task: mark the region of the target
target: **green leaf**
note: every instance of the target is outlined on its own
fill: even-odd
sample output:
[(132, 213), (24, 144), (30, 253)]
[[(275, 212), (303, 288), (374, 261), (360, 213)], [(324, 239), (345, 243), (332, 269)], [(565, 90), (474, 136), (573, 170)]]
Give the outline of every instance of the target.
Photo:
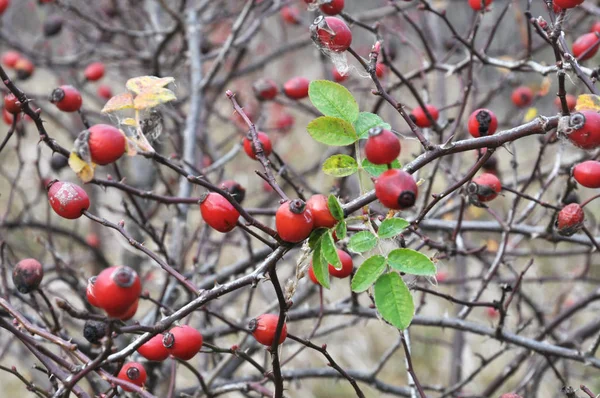
[(344, 219), (344, 212), (338, 200), (334, 195), (330, 194), (328, 198), (328, 202), (327, 205), (329, 210), (331, 214), (336, 220), (340, 221)]
[(378, 232), (378, 236), (382, 239), (391, 238), (399, 234), (406, 228), (411, 224), (407, 221), (400, 218), (390, 218), (383, 221), (379, 227)]
[[(366, 159), (363, 159), (362, 164), (362, 168), (370, 174), (375, 177), (379, 177), (382, 173), (389, 169), (387, 165), (376, 165), (370, 162)], [(397, 159), (391, 163), (392, 169), (398, 169), (402, 167)]]
[(309, 97), (313, 105), (325, 116), (332, 116), (343, 119), (349, 123), (354, 123), (357, 119), (359, 115), (359, 108), (357, 102), (349, 91), (343, 86), (337, 83), (326, 80), (315, 80), (310, 83), (309, 88)]
[(341, 269), (342, 267), (341, 261), (337, 252), (337, 247), (336, 249), (335, 243), (332, 237), (331, 231), (328, 231), (328, 233), (324, 235), (321, 240), (321, 250), (323, 258), (336, 269)]
[(340, 154), (334, 155), (325, 160), (322, 167), (323, 172), (328, 175), (335, 177), (343, 177), (352, 175), (358, 171), (358, 165), (356, 161), (353, 157), (347, 155)]
[(321, 143), (331, 146), (343, 146), (353, 144), (357, 139), (356, 133), (350, 123), (340, 118), (328, 116), (323, 116), (313, 120), (308, 124), (307, 129), (312, 138)]
[(348, 245), (348, 249), (354, 252), (359, 253), (365, 252), (371, 250), (376, 246), (377, 242), (377, 238), (374, 234), (369, 231), (361, 231), (351, 237)]
[(330, 288), (329, 278), (328, 263), (323, 260), (321, 249), (321, 240), (319, 240), (316, 245), (313, 253), (312, 264), (314, 274), (316, 278), (320, 285), (328, 289)]
[(401, 248), (403, 249), (395, 249), (388, 254), (388, 263), (392, 268), (405, 273), (416, 275), (436, 275), (436, 268), (433, 262), (425, 255), (415, 250)]
[(413, 299), (408, 288), (400, 276), (396, 273), (392, 272), (379, 277), (374, 286), (374, 295), (376, 307), (383, 319), (399, 329), (406, 329), (412, 321), (415, 310)]
[(358, 293), (365, 291), (375, 282), (385, 269), (386, 263), (385, 257), (380, 255), (375, 255), (364, 261), (358, 269), (353, 278), (351, 284), (352, 291)]
[(309, 237), (309, 247), (314, 250), (317, 243), (321, 238), (328, 230), (327, 228), (320, 228), (313, 230), (310, 236)]
[(338, 222), (335, 228), (335, 233), (338, 240), (340, 240), (345, 239), (345, 238), (347, 234), (347, 226), (345, 221), (341, 221), (339, 222)]
[(382, 127), (386, 129), (391, 129), (390, 125), (382, 120), (378, 115), (368, 112), (362, 112), (358, 115), (358, 119), (354, 123), (354, 127), (357, 134), (360, 139), (368, 139), (368, 134), (370, 129), (377, 126)]

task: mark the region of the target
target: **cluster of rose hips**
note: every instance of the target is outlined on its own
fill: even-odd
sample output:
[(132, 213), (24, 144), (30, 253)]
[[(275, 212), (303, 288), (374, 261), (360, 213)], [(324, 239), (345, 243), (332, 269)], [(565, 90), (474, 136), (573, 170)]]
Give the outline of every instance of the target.
[[(284, 83), (282, 90), (287, 97), (295, 100), (299, 100), (308, 97), (308, 93), (310, 81), (306, 78), (302, 77), (293, 77)], [(264, 101), (273, 100), (278, 94), (280, 90), (277, 84), (273, 79), (264, 78), (256, 81), (253, 85), (253, 90), (256, 97), (260, 100)]]
[(203, 338), (201, 333), (196, 329), (188, 325), (174, 326), (167, 332), (155, 335), (149, 340), (138, 348), (137, 352), (145, 358), (151, 361), (162, 361), (168, 358), (170, 355), (181, 360), (189, 360), (195, 356), (200, 350), (203, 344)]
[(125, 266), (112, 266), (101, 271), (97, 276), (91, 277), (88, 281), (86, 293), (87, 300), (91, 306), (103, 309), (107, 314), (110, 317), (122, 320), (130, 320), (136, 313), (142, 288), (140, 279), (137, 273), (132, 268)]

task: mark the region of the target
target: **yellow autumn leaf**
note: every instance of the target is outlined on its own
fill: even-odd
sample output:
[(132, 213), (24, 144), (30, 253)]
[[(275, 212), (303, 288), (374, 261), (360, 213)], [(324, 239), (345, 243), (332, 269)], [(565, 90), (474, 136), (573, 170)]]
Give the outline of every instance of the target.
[(133, 108), (134, 104), (133, 103), (133, 97), (131, 93), (123, 93), (115, 96), (108, 100), (108, 101), (103, 108), (101, 112), (104, 113), (108, 113), (121, 110)]
[(488, 239), (487, 242), (487, 250), (490, 252), (495, 252), (497, 251), (499, 246), (497, 241), (492, 239)]
[(538, 93), (539, 96), (546, 96), (549, 92), (551, 85), (551, 80), (549, 77), (545, 77), (542, 82)]
[(94, 171), (95, 165), (93, 162), (89, 163), (86, 162), (78, 156), (76, 152), (71, 152), (68, 162), (70, 167), (77, 175), (82, 181), (86, 183), (92, 180), (94, 176)]
[(175, 95), (171, 90), (164, 88), (153, 88), (153, 89), (145, 91), (136, 96), (134, 100), (134, 107), (136, 110), (140, 110), (152, 108), (164, 103), (177, 99)]
[(524, 123), (530, 122), (532, 120), (538, 115), (538, 111), (537, 108), (533, 107), (532, 107), (528, 109), (524, 117)]
[(154, 76), (141, 76), (135, 78), (129, 79), (126, 83), (126, 88), (132, 92), (136, 94), (141, 94), (142, 92), (150, 90), (156, 88), (162, 88), (175, 81), (174, 77), (165, 77), (161, 78)]
[(137, 123), (135, 119), (131, 118), (126, 118), (121, 121), (121, 125), (124, 125), (133, 127), (137, 127)]
[(576, 107), (574, 108), (578, 111), (585, 110), (591, 110), (600, 111), (600, 96), (595, 95), (591, 94), (585, 94), (577, 97)]

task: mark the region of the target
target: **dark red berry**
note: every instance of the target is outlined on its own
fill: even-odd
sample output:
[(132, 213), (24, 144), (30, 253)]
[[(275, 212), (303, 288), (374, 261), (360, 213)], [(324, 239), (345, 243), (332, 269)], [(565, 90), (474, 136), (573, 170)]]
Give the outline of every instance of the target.
[[(131, 362), (125, 364), (121, 369), (118, 374), (118, 378), (129, 382), (140, 387), (142, 387), (145, 383), (147, 378), (147, 374), (144, 368), (140, 363), (135, 362)], [(123, 390), (129, 392), (135, 391), (128, 387), (122, 386)]]
[(56, 105), (61, 111), (68, 112), (74, 112), (78, 111), (81, 107), (82, 103), (82, 99), (81, 95), (78, 90), (73, 87), (69, 85), (63, 85), (53, 91), (50, 97), (50, 101)]
[(554, 4), (559, 7), (563, 9), (566, 9), (573, 8), (581, 4), (585, 0), (554, 0)]
[(341, 52), (345, 51), (350, 47), (352, 40), (352, 33), (344, 21), (335, 17), (328, 17), (318, 16), (310, 27), (312, 40), (321, 48), (335, 52)]
[(25, 294), (32, 292), (38, 288), (43, 278), (44, 274), (43, 267), (41, 263), (35, 259), (31, 258), (27, 258), (18, 262), (13, 271), (12, 277), (13, 283), (19, 292)]
[(343, 9), (344, 7), (344, 0), (323, 0), (320, 4), (320, 8), (323, 13), (329, 15), (336, 15), (340, 13)]
[(498, 125), (498, 122), (495, 114), (491, 111), (487, 109), (478, 109), (471, 114), (468, 121), (468, 130), (470, 134), (474, 137), (478, 137), (491, 135), (495, 133)]
[(95, 62), (90, 64), (85, 68), (84, 73), (85, 78), (89, 81), (96, 81), (101, 79), (104, 75), (105, 71), (105, 67), (103, 63), (101, 62)]
[(378, 199), (384, 206), (391, 209), (400, 210), (406, 209), (413, 206), (418, 196), (418, 188), (412, 176), (403, 170), (397, 169), (392, 169), (386, 171), (379, 176), (375, 183), (375, 192)]
[(578, 164), (573, 168), (573, 176), (576, 181), (583, 186), (589, 188), (600, 188), (600, 161), (589, 160)]
[(103, 322), (91, 320), (87, 320), (84, 325), (83, 334), (84, 338), (88, 341), (93, 344), (98, 344), (102, 338), (106, 337), (106, 324)]
[(519, 108), (523, 108), (528, 106), (532, 103), (534, 94), (530, 88), (526, 86), (520, 86), (513, 90), (511, 97), (513, 104)]
[(163, 344), (167, 349), (170, 354), (177, 358), (184, 360), (188, 360), (194, 357), (198, 353), (202, 346), (203, 342), (203, 337), (199, 331), (187, 325), (177, 326), (171, 329), (163, 338)]
[(583, 110), (579, 112), (571, 113), (569, 121), (569, 126), (572, 130), (568, 135), (568, 139), (576, 146), (583, 149), (594, 149), (600, 147), (600, 114), (592, 110)]
[[(268, 135), (263, 132), (257, 132), (257, 137), (260, 142), (262, 146), (264, 156), (267, 157), (272, 153), (272, 146), (271, 141)], [(244, 150), (247, 155), (252, 159), (256, 160), (256, 153), (254, 148), (254, 144), (252, 138), (251, 133), (248, 133), (243, 142)]]
[(137, 352), (145, 358), (151, 361), (162, 361), (166, 359), (169, 355), (168, 349), (163, 345), (163, 334), (159, 334), (153, 337), (137, 349)]
[[(274, 342), (279, 316), (274, 314), (263, 314), (256, 318), (251, 320), (248, 327), (256, 340), (261, 344), (270, 347)], [(287, 336), (287, 325), (284, 323), (278, 343), (278, 344), (282, 344), (285, 340)]]
[(202, 200), (200, 206), (201, 214), (204, 221), (215, 230), (224, 233), (228, 232), (235, 228), (238, 219), (240, 215), (233, 205), (223, 196), (214, 192), (206, 194)]
[(332, 215), (329, 209), (328, 204), (328, 198), (324, 195), (320, 194), (316, 194), (311, 196), (306, 203), (306, 207), (310, 212), (313, 218), (314, 228), (331, 228), (338, 222)]
[(310, 81), (306, 78), (302, 77), (294, 77), (286, 82), (283, 87), (284, 92), (289, 98), (296, 99), (302, 99), (307, 97), (309, 88)]
[[(414, 108), (410, 116), (414, 123), (419, 127), (424, 128), (431, 127), (432, 125), (431, 121), (427, 117), (426, 113), (422, 107)], [(431, 105), (426, 105), (426, 108), (434, 121), (437, 121), (439, 117), (439, 112), (435, 106)]]
[(75, 219), (80, 217), (83, 211), (88, 209), (90, 205), (89, 198), (87, 194), (82, 188), (75, 184), (54, 180), (47, 186), (49, 202), (54, 211), (61, 217), (69, 219)]
[(297, 25), (301, 23), (300, 12), (300, 10), (295, 6), (291, 5), (289, 6), (285, 6), (281, 8), (280, 12), (282, 19), (286, 22), (290, 24)]
[(0, 0), (0, 15), (4, 13), (10, 4), (10, 0)]
[(566, 206), (559, 212), (557, 217), (556, 224), (557, 231), (560, 235), (565, 236), (570, 236), (574, 234), (580, 230), (583, 226), (584, 218), (584, 214), (583, 210), (580, 205), (576, 203), (573, 203)]
[(253, 90), (256, 97), (261, 100), (271, 100), (277, 96), (279, 90), (276, 83), (270, 79), (260, 79), (253, 84)]
[(287, 201), (280, 205), (280, 206), (276, 213), (276, 228), (279, 235), (284, 241), (296, 243), (305, 240), (311, 233), (314, 225), (311, 211), (307, 209), (306, 205), (301, 199), (296, 199), (291, 201)]
[(220, 188), (228, 192), (237, 202), (241, 204), (245, 197), (246, 190), (240, 184), (233, 180), (227, 180), (220, 183)]
[(19, 114), (21, 111), (21, 104), (13, 93), (9, 93), (5, 95), (4, 100), (4, 107), (9, 113), (14, 114)]
[(491, 173), (484, 173), (472, 180), (467, 187), (467, 191), (469, 195), (476, 199), (480, 202), (487, 202), (492, 200), (497, 197), (500, 192), (502, 188), (501, 183), (497, 176)]
[[(570, 111), (574, 111), (576, 106), (577, 99), (574, 95), (570, 94), (566, 94), (565, 99), (566, 99), (567, 107)], [(559, 97), (555, 97), (554, 104), (556, 108), (560, 111), (562, 111), (562, 106), (561, 101)]]
[(368, 161), (378, 165), (392, 163), (400, 155), (401, 149), (401, 145), (397, 136), (390, 131), (381, 127), (374, 127), (369, 130), (369, 137), (365, 145), (365, 154)]
[(582, 61), (592, 58), (596, 53), (600, 45), (600, 39), (596, 33), (587, 33), (577, 38), (572, 47), (572, 52), (575, 57)]

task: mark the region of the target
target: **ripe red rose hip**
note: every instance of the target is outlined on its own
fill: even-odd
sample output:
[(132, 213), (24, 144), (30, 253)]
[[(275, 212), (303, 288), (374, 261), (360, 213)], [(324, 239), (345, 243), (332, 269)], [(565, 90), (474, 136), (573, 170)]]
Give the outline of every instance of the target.
[[(262, 145), (263, 152), (265, 157), (268, 157), (272, 152), (272, 145), (271, 141), (269, 137), (266, 133), (258, 131), (257, 134), (258, 139)], [(247, 155), (252, 159), (256, 160), (256, 153), (254, 149), (253, 139), (252, 141), (251, 133), (248, 133), (243, 142), (244, 150)]]
[(556, 225), (557, 231), (560, 235), (565, 236), (570, 236), (576, 233), (582, 228), (584, 220), (584, 213), (582, 208), (578, 203), (573, 203), (568, 205), (561, 209), (557, 216)]
[(88, 281), (86, 289), (86, 298), (89, 304), (97, 308), (100, 308), (98, 301), (94, 292), (94, 287), (97, 277), (98, 276), (93, 276), (88, 279)]
[[(574, 95), (570, 94), (566, 94), (565, 99), (567, 104), (567, 108), (571, 111), (575, 110), (577, 99)], [(561, 101), (559, 97), (555, 97), (554, 104), (557, 109), (557, 110), (562, 111), (562, 105)]]
[(3, 121), (4, 119), (5, 124), (10, 125), (12, 125), (14, 119), (16, 118), (16, 122), (18, 122), (20, 119), (20, 114), (13, 114), (9, 112), (4, 108), (2, 110)]
[(295, 6), (285, 6), (281, 8), (280, 13), (283, 20), (288, 23), (291, 24), (295, 25), (300, 24), (301, 21), (300, 16), (300, 10)]
[(559, 7), (563, 9), (566, 9), (573, 8), (583, 3), (584, 0), (554, 0), (554, 4)]
[(271, 100), (277, 96), (279, 90), (274, 80), (268, 79), (260, 79), (253, 84), (253, 90), (256, 97), (261, 100)]
[(600, 21), (595, 21), (590, 30), (591, 33), (597, 32), (600, 33)]
[(573, 168), (573, 176), (576, 181), (581, 185), (588, 188), (600, 188), (600, 161), (589, 160), (578, 164)]
[(184, 360), (188, 360), (194, 357), (201, 349), (203, 342), (203, 337), (199, 331), (187, 325), (176, 326), (163, 336), (163, 344), (167, 349), (170, 354), (177, 358)]
[(376, 65), (375, 69), (376, 73), (376, 76), (381, 79), (382, 78), (383, 78), (385, 74), (387, 69), (385, 65), (381, 63), (378, 62)]
[(478, 109), (471, 114), (468, 121), (468, 130), (471, 135), (476, 138), (478, 137), (491, 135), (495, 133), (498, 125), (497, 117), (493, 112), (487, 109)]
[(329, 15), (336, 15), (340, 13), (343, 9), (344, 7), (344, 0), (326, 0), (321, 2), (320, 8), (323, 13)]
[[(492, 2), (492, 0), (483, 0), (485, 1), (479, 0), (469, 0), (469, 5), (473, 10), (478, 11), (482, 10), (483, 8), (487, 8)], [(482, 7), (482, 3), (484, 3), (483, 6), (485, 7)]]
[(572, 130), (568, 135), (568, 139), (576, 146), (583, 149), (594, 149), (600, 147), (600, 114), (592, 110), (583, 110), (576, 113), (572, 113), (569, 120), (569, 126)]
[(25, 58), (19, 58), (13, 67), (16, 71), (18, 79), (23, 80), (30, 78), (34, 71), (35, 67), (31, 61)]
[(19, 292), (25, 294), (32, 292), (38, 288), (43, 278), (44, 273), (42, 264), (34, 258), (27, 258), (18, 262), (13, 271), (12, 276), (13, 283)]
[(309, 277), (313, 284), (320, 285), (314, 273), (314, 268), (313, 270), (312, 262), (308, 270), (308, 273)]
[(105, 124), (97, 124), (90, 127), (88, 131), (89, 135), (88, 139), (89, 151), (93, 162), (100, 165), (106, 165), (114, 162), (120, 158), (126, 151), (126, 139), (123, 133), (117, 128), (113, 126)]
[(586, 33), (577, 38), (572, 47), (572, 52), (575, 57), (582, 61), (592, 58), (597, 52), (600, 45), (600, 38), (594, 33)]
[(497, 197), (500, 192), (502, 187), (500, 181), (497, 176), (491, 173), (484, 173), (479, 176), (471, 181), (467, 187), (467, 191), (471, 196), (476, 197), (479, 202), (485, 202), (490, 201)]
[(337, 222), (331, 213), (328, 206), (328, 199), (325, 195), (317, 194), (310, 197), (306, 203), (306, 207), (310, 212), (313, 218), (313, 222), (314, 228), (330, 228), (334, 226)]
[(10, 0), (0, 0), (0, 14), (3, 14), (6, 10), (10, 4)]
[(2, 54), (1, 61), (2, 64), (9, 68), (14, 68), (17, 62), (21, 57), (20, 53), (16, 51), (7, 51)]
[(299, 199), (295, 199), (291, 201), (287, 201), (280, 205), (276, 213), (276, 228), (280, 238), (287, 242), (297, 243), (306, 239), (310, 234), (314, 226), (313, 217), (311, 212), (303, 201)]
[(13, 93), (9, 93), (5, 95), (4, 100), (4, 107), (9, 113), (14, 114), (19, 114), (21, 111), (21, 104)]
[(138, 275), (132, 268), (125, 266), (113, 266), (103, 270), (96, 278), (93, 288), (93, 292), (96, 302), (100, 308), (104, 309), (109, 316), (117, 318), (122, 318), (129, 314), (133, 305), (138, 301), (142, 288), (140, 279)]
[(341, 74), (335, 66), (332, 69), (332, 73), (333, 77), (336, 82), (340, 83), (346, 80), (349, 76), (348, 72), (344, 73), (346, 74)]
[[(272, 346), (275, 338), (279, 316), (274, 314), (264, 314), (250, 321), (248, 327), (257, 341), (266, 346)], [(282, 344), (285, 340), (287, 336), (287, 325), (284, 323), (278, 343), (278, 344)]]
[[(124, 365), (121, 369), (118, 374), (118, 378), (129, 382), (140, 387), (142, 387), (145, 383), (147, 378), (147, 374), (142, 364), (135, 362), (129, 362)], [(135, 391), (128, 387), (122, 386), (123, 390), (130, 392)]]
[(230, 231), (235, 228), (238, 219), (240, 215), (233, 205), (223, 196), (212, 191), (204, 196), (200, 204), (200, 209), (203, 220), (214, 229), (220, 232), (225, 233)]
[(154, 336), (148, 341), (138, 348), (137, 351), (140, 355), (147, 359), (151, 361), (162, 361), (166, 359), (169, 355), (169, 351), (163, 344), (163, 334), (159, 334)]
[(69, 85), (64, 85), (53, 90), (50, 97), (50, 101), (56, 105), (61, 111), (68, 112), (74, 112), (78, 111), (81, 107), (82, 103), (82, 99), (81, 95), (78, 90), (73, 87)]
[(368, 161), (374, 164), (380, 165), (392, 163), (399, 155), (401, 151), (401, 145), (397, 136), (389, 130), (379, 127), (374, 127), (369, 130), (369, 137), (365, 145), (365, 154)]
[(232, 180), (227, 180), (220, 183), (220, 188), (224, 190), (230, 194), (237, 202), (241, 204), (244, 200), (246, 191), (244, 187), (236, 181)]
[(345, 250), (338, 249), (337, 252), (340, 259), (342, 265), (342, 269), (337, 269), (331, 264), (328, 265), (329, 273), (331, 276), (342, 279), (350, 276), (353, 270), (353, 263), (352, 258)]
[(532, 90), (528, 87), (524, 86), (520, 86), (513, 90), (511, 95), (511, 99), (514, 105), (520, 108), (523, 108), (528, 106), (532, 103), (534, 95)]
[[(432, 125), (431, 121), (427, 117), (426, 113), (422, 107), (414, 108), (410, 116), (414, 123), (419, 127), (424, 128), (431, 127)], [(439, 117), (439, 111), (435, 106), (431, 105), (426, 105), (426, 108), (434, 121), (437, 121)]]
[(327, 17), (319, 16), (314, 21), (310, 28), (312, 40), (320, 47), (334, 52), (341, 52), (345, 51), (350, 47), (352, 40), (352, 33), (344, 21), (335, 17)]
[(87, 194), (82, 188), (75, 184), (54, 180), (46, 187), (48, 191), (48, 199), (53, 210), (60, 216), (67, 219), (76, 219), (80, 217), (83, 211), (88, 209), (90, 205), (89, 198)]
[(84, 73), (85, 78), (89, 81), (96, 81), (101, 79), (104, 75), (105, 71), (105, 67), (103, 63), (101, 62), (95, 62), (90, 64), (85, 68)]
[(99, 85), (97, 89), (97, 94), (99, 97), (107, 100), (111, 98), (112, 96), (112, 91), (110, 87), (106, 85)]
[(286, 82), (283, 87), (283, 91), (289, 98), (296, 99), (302, 99), (307, 97), (309, 88), (310, 81), (306, 78), (302, 77), (294, 77)]
[(418, 188), (412, 176), (408, 173), (399, 169), (391, 169), (381, 174), (375, 183), (375, 192), (378, 199), (384, 206), (391, 209), (400, 210), (409, 208), (413, 206), (418, 196)]

